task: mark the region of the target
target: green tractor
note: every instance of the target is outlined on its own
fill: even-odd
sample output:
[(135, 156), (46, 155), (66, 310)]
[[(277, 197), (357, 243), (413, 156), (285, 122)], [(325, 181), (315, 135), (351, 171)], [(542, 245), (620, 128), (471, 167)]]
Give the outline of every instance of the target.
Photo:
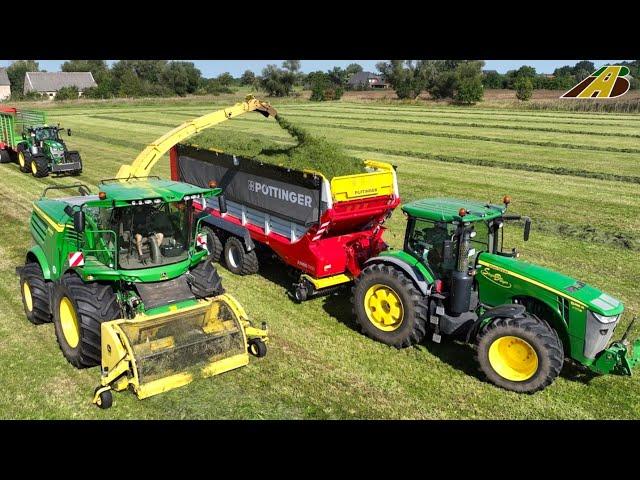
[(380, 342), (400, 348), (417, 344), (430, 334), (433, 341), (440, 342), (442, 335), (449, 335), (474, 345), (479, 368), (490, 382), (511, 391), (531, 393), (541, 390), (552, 383), (561, 371), (567, 357), (597, 373), (631, 375), (631, 370), (640, 360), (640, 340), (636, 340), (631, 350), (626, 340), (631, 324), (620, 341), (609, 344), (624, 308), (620, 301), (581, 281), (522, 260), (516, 250), (503, 250), (503, 226), (510, 221), (524, 221), (524, 241), (528, 240), (531, 226), (530, 218), (505, 213), (510, 200), (508, 196), (503, 199), (504, 206), (451, 199), (424, 199), (404, 205), (402, 209), (408, 219), (403, 250), (390, 249), (367, 261), (353, 288), (354, 313), (364, 334)]
[[(46, 113), (38, 111), (24, 110), (3, 106), (0, 110), (0, 163), (8, 163), (13, 160), (17, 161), (22, 172), (29, 173), (36, 177), (47, 177), (50, 173), (59, 174), (80, 175), (83, 169), (81, 156), (78, 151), (68, 150), (67, 145), (60, 135), (63, 128), (46, 124)], [(71, 129), (66, 129), (67, 135), (71, 136)]]
[(101, 364), (101, 382), (94, 395), (94, 403), (103, 408), (112, 405), (111, 391), (131, 388), (141, 399), (188, 383), (195, 378), (214, 375), (248, 364), (248, 352), (260, 357), (266, 354), (266, 323), (260, 329), (252, 326), (241, 306), (225, 293), (215, 267), (208, 255), (206, 234), (202, 228), (209, 216), (196, 216), (193, 204), (219, 194), (221, 190), (196, 187), (188, 184), (147, 177), (102, 182), (97, 196), (82, 184), (73, 185), (81, 194), (62, 198), (47, 198), (47, 192), (65, 187), (49, 187), (34, 204), (29, 227), (35, 244), (26, 254), (26, 263), (18, 272), (26, 317), (35, 325), (53, 321), (57, 340), (64, 357), (78, 369)]

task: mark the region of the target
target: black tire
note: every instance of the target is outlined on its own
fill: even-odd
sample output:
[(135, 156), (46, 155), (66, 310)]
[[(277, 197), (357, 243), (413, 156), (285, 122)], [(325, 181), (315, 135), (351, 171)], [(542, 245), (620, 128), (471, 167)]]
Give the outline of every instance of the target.
[(255, 338), (249, 341), (248, 347), (249, 353), (258, 358), (266, 356), (267, 352), (267, 347), (265, 343), (260, 339)]
[[(30, 151), (19, 144), (18, 149), (18, 162), (20, 171), (24, 173), (31, 173), (31, 161), (32, 155)], [(23, 161), (20, 160), (22, 154)]]
[[(403, 348), (420, 343), (426, 335), (427, 329), (427, 311), (425, 299), (421, 293), (416, 287), (411, 279), (401, 270), (392, 266), (383, 264), (375, 264), (365, 268), (355, 282), (352, 292), (353, 311), (363, 334), (382, 343), (399, 348)], [(365, 304), (367, 292), (376, 285), (382, 285), (392, 290), (400, 299), (402, 317), (394, 330), (386, 331), (376, 326), (369, 317)]]
[(191, 290), (194, 295), (199, 298), (213, 297), (214, 296), (221, 295), (225, 291), (222, 285), (222, 281), (218, 273), (215, 265), (213, 261), (209, 256), (207, 258), (190, 271), (191, 276), (190, 281)]
[[(26, 263), (20, 274), (20, 285), (24, 309), (27, 319), (32, 323), (36, 325), (52, 322), (52, 317), (50, 307), (49, 293), (50, 283), (45, 280), (39, 263), (33, 261)], [(26, 296), (28, 293), (30, 297), (30, 301)]]
[[(101, 323), (120, 318), (121, 312), (115, 292), (110, 284), (92, 283), (85, 283), (77, 275), (70, 273), (64, 275), (59, 283), (55, 286), (52, 306), (55, 331), (59, 346), (66, 359), (77, 368), (85, 368), (99, 365), (101, 358)], [(79, 340), (75, 346), (71, 346), (64, 335), (61, 322), (60, 307), (61, 301), (65, 298), (69, 300), (77, 318)]]
[(70, 171), (70, 175), (75, 176), (77, 176), (81, 174), (83, 170), (83, 166), (81, 157), (78, 151), (69, 151), (66, 153), (67, 161), (74, 162), (78, 162), (80, 165), (79, 169), (74, 170)]
[(33, 176), (39, 178), (47, 177), (49, 174), (49, 161), (45, 155), (41, 154), (31, 155), (30, 170)]
[[(111, 407), (113, 402), (113, 396), (111, 390), (105, 390), (99, 394), (97, 406), (102, 409), (107, 409)], [(98, 389), (103, 387), (97, 387), (94, 393), (94, 396)]]
[[(542, 390), (553, 382), (559, 374), (562, 368), (564, 360), (563, 346), (555, 330), (544, 321), (530, 314), (523, 314), (523, 317), (511, 318), (498, 318), (485, 327), (478, 335), (476, 339), (476, 359), (480, 369), (491, 383), (508, 390), (523, 393), (532, 393)], [(535, 352), (536, 363), (532, 363), (534, 369), (532, 374), (526, 370), (520, 370), (522, 375), (531, 377), (521, 380), (510, 379), (500, 374), (492, 365), (490, 357), (490, 348), (500, 339), (508, 341), (505, 337), (515, 337), (526, 342)], [(529, 353), (525, 360), (529, 357)]]
[(4, 149), (0, 149), (0, 164), (10, 163), (12, 160), (11, 156), (8, 150)]
[(219, 237), (211, 227), (205, 226), (202, 228), (202, 232), (207, 234), (207, 245), (209, 252), (209, 258), (216, 262), (220, 262), (220, 260), (223, 250), (223, 246), (221, 241)]
[(255, 250), (248, 252), (245, 251), (242, 241), (236, 237), (231, 236), (225, 241), (224, 252), (225, 267), (233, 273), (240, 275), (248, 275), (257, 273), (259, 269), (259, 263)]

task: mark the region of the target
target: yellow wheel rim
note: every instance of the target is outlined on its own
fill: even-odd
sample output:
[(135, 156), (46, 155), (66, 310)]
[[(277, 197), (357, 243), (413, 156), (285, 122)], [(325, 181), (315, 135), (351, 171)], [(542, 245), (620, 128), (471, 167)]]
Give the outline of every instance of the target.
[(33, 311), (33, 300), (30, 287), (27, 281), (25, 281), (22, 288), (23, 290), (23, 295), (26, 307), (29, 313)]
[(19, 152), (18, 156), (19, 164), (22, 167), (26, 166), (25, 165), (25, 160), (23, 152)]
[(37, 175), (37, 167), (35, 161), (32, 161), (31, 166), (32, 173), (35, 175), (36, 173)]
[(375, 284), (369, 288), (365, 295), (364, 302), (365, 310), (368, 318), (375, 327), (383, 331), (394, 331), (401, 325), (404, 317), (404, 311), (401, 299), (397, 293), (387, 285)]
[(75, 348), (79, 342), (79, 323), (75, 309), (71, 301), (68, 297), (63, 297), (60, 303), (59, 307), (60, 321), (63, 334), (68, 344), (71, 348)]
[(490, 346), (488, 355), (491, 366), (501, 377), (511, 381), (524, 381), (529, 379), (535, 374), (538, 369), (538, 357), (533, 347), (527, 342), (521, 338), (513, 336), (505, 336), (497, 339)]

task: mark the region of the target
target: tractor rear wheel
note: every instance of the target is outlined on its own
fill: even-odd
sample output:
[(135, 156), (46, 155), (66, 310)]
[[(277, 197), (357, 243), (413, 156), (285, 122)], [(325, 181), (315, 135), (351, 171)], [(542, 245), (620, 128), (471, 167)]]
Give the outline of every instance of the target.
[(11, 156), (8, 150), (4, 149), (0, 149), (0, 164), (6, 163), (10, 163), (11, 161)]
[(203, 261), (190, 271), (191, 278), (190, 281), (191, 291), (196, 297), (203, 298), (215, 296), (224, 293), (224, 289), (222, 286), (222, 281), (218, 273), (213, 260), (208, 256), (205, 261)]
[(375, 264), (365, 268), (355, 282), (352, 293), (353, 310), (363, 333), (373, 339), (398, 348), (403, 348), (419, 343), (427, 333), (427, 311), (423, 296), (409, 277), (401, 270), (392, 266), (383, 264)]
[(45, 155), (41, 154), (36, 154), (31, 157), (31, 162), (30, 169), (33, 176), (39, 178), (45, 177), (49, 175), (49, 162)]
[(555, 330), (544, 321), (530, 314), (523, 314), (523, 317), (497, 319), (485, 327), (477, 336), (476, 343), (477, 360), (480, 369), (490, 382), (505, 389), (521, 393), (533, 393), (543, 389), (552, 383), (561, 371), (564, 360), (563, 346)]
[(215, 262), (219, 262), (223, 251), (223, 246), (221, 240), (212, 228), (207, 226), (204, 226), (201, 231), (207, 235), (207, 245), (209, 252), (209, 258)]
[(26, 264), (20, 273), (20, 283), (24, 308), (27, 319), (32, 323), (37, 325), (45, 323), (51, 322), (51, 318), (49, 296), (49, 287), (48, 283), (44, 278), (42, 270), (38, 262), (32, 261)]
[(59, 283), (55, 287), (52, 306), (56, 337), (63, 354), (68, 361), (77, 368), (84, 368), (99, 365), (101, 358), (101, 323), (119, 318), (121, 313), (115, 292), (110, 284), (92, 283), (85, 283), (76, 275), (71, 273), (64, 275)]
[(18, 146), (18, 161), (19, 167), (21, 172), (26, 173), (31, 172), (31, 159), (32, 155), (28, 149), (24, 149), (24, 147)]
[(225, 264), (228, 270), (235, 274), (242, 275), (247, 275), (257, 273), (259, 269), (259, 264), (256, 252), (253, 250), (249, 252), (246, 252), (242, 243), (241, 240), (231, 235), (225, 242), (224, 253)]

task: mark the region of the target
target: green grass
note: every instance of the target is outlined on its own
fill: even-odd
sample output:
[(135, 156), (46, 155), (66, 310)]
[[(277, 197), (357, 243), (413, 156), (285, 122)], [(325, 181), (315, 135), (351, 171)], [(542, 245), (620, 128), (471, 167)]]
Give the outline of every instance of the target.
[[(16, 165), (1, 165), (0, 199), (5, 207), (0, 220), (0, 272), (5, 280), (0, 286), (0, 379), (0, 418), (564, 418), (638, 418), (640, 414), (640, 381), (638, 377), (588, 376), (569, 363), (553, 386), (535, 395), (519, 395), (494, 388), (477, 374), (471, 348), (450, 341), (397, 351), (361, 336), (354, 324), (347, 295), (336, 295), (295, 304), (285, 296), (290, 282), (278, 265), (267, 266), (259, 276), (237, 277), (220, 268), (226, 289), (241, 302), (252, 319), (268, 322), (272, 331), (268, 357), (252, 360), (249, 366), (140, 402), (130, 393), (116, 394), (113, 408), (103, 412), (89, 403), (99, 377), (99, 369), (74, 370), (60, 354), (51, 324), (34, 327), (24, 317), (15, 272), (31, 243), (27, 225), (32, 203), (46, 186), (81, 181), (95, 187), (100, 179), (114, 176), (121, 164), (131, 162), (144, 146), (184, 120), (230, 103), (221, 97), (210, 100), (110, 102), (48, 106), (50, 119), (74, 130), (69, 145), (80, 150), (86, 168), (80, 179), (37, 179), (19, 172)], [(513, 197), (512, 211), (532, 216), (535, 225), (530, 242), (521, 242), (522, 230), (514, 227), (507, 231), (506, 244), (519, 248), (524, 258), (583, 279), (622, 299), (626, 306), (623, 327), (640, 311), (637, 283), (640, 273), (638, 258), (640, 154), (619, 149), (638, 149), (640, 144), (632, 135), (640, 134), (639, 115), (448, 107), (431, 107), (335, 102), (327, 104), (276, 102), (281, 114), (316, 137), (337, 144), (347, 158), (384, 160), (396, 164), (403, 202), (431, 195), (461, 196), (496, 202), (506, 193)], [(212, 129), (208, 135), (215, 141), (232, 139), (240, 145), (289, 149), (297, 142), (272, 120), (250, 114)], [(393, 247), (401, 246), (405, 218), (397, 211), (388, 222), (385, 238)], [(158, 163), (153, 173), (168, 177), (168, 161)], [(589, 135), (592, 130), (609, 134)], [(638, 326), (631, 335), (640, 335)]]

